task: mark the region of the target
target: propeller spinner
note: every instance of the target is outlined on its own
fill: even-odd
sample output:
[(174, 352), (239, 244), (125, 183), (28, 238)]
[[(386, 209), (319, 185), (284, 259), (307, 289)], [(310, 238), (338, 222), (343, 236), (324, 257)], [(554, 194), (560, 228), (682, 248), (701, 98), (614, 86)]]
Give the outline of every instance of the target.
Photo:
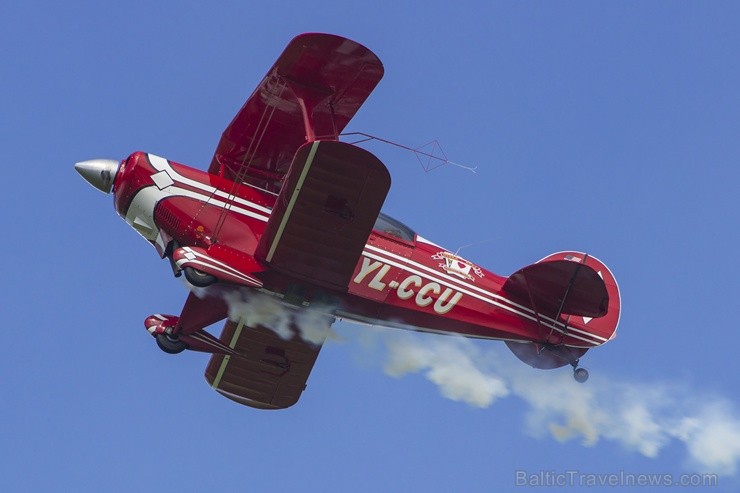
[(105, 193), (111, 192), (115, 177), (120, 165), (119, 161), (107, 159), (94, 159), (75, 163), (75, 170), (93, 186)]

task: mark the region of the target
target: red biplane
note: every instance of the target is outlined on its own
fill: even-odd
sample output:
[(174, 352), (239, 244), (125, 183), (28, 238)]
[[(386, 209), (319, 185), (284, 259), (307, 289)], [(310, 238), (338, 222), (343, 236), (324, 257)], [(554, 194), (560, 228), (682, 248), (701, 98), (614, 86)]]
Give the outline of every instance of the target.
[[(217, 391), (240, 404), (273, 410), (290, 406), (298, 401), (328, 331), (301, 331), (301, 316), (311, 312), (312, 322), (328, 327), (336, 318), (368, 324), (505, 341), (517, 357), (536, 368), (554, 368), (571, 364), (576, 379), (583, 382), (589, 374), (577, 364), (587, 350), (613, 339), (621, 312), (618, 286), (608, 267), (591, 255), (560, 251), (505, 277), (499, 276), (417, 235), (410, 227), (380, 212), (391, 182), (386, 166), (369, 151), (339, 140), (339, 135), (384, 75), (383, 65), (373, 52), (353, 41), (329, 34), (304, 34), (293, 39), (224, 132), (206, 173), (151, 154), (137, 151), (121, 162), (101, 159), (77, 163), (75, 169), (95, 187), (114, 196), (115, 210), (169, 262), (175, 276), (184, 276), (191, 289), (179, 316), (157, 314), (146, 318), (145, 325), (163, 351), (174, 354), (186, 349), (212, 353), (205, 379)], [(248, 304), (255, 296), (268, 297), (291, 320), (280, 332), (235, 307), (234, 299)], [(204, 329), (225, 318), (225, 326), (218, 339)]]

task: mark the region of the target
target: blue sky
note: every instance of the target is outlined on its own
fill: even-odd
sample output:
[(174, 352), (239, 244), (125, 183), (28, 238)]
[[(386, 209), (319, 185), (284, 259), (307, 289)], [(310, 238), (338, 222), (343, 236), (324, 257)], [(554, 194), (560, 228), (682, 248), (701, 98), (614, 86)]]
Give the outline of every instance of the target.
[[(437, 2), (313, 2), (295, 6), (241, 2), (28, 2), (5, 5), (0, 16), (3, 190), (4, 272), (0, 401), (1, 491), (199, 491), (220, 489), (302, 491), (516, 491), (516, 473), (643, 474), (721, 473), (718, 486), (707, 491), (737, 491), (740, 486), (740, 389), (735, 345), (740, 241), (740, 202), (737, 194), (740, 117), (739, 7), (733, 2)], [(608, 264), (621, 284), (623, 313), (617, 339), (583, 359), (592, 376), (585, 388), (573, 389), (567, 372), (538, 372), (519, 365), (499, 342), (466, 343), (432, 336), (412, 338), (340, 324), (339, 339), (323, 349), (300, 403), (286, 412), (246, 409), (218, 396), (202, 379), (207, 357), (201, 354), (165, 355), (143, 329), (143, 319), (154, 312), (177, 313), (187, 293), (165, 264), (113, 211), (111, 198), (96, 192), (73, 171), (74, 162), (95, 157), (122, 158), (140, 149), (197, 167), (207, 167), (220, 134), (290, 38), (305, 31), (331, 32), (353, 38), (374, 50), (385, 64), (386, 76), (349, 127), (416, 147), (437, 138), (452, 161), (478, 166), (476, 175), (452, 166), (425, 173), (412, 155), (387, 146), (370, 147), (390, 168), (394, 183), (384, 208), (428, 238), (461, 254), (504, 276), (557, 250), (588, 251)], [(447, 371), (502, 390), (483, 408), (446, 398), (433, 381)]]

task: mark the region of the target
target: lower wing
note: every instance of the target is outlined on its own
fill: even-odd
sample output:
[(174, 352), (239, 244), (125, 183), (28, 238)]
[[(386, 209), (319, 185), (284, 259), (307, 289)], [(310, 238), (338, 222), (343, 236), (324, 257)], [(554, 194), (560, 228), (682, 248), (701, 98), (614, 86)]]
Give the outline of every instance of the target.
[(280, 409), (289, 407), (297, 402), (306, 386), (306, 382), (320, 351), (323, 340), (317, 344), (303, 340), (295, 326), (291, 339), (283, 339), (270, 329), (262, 326), (250, 327), (241, 322), (228, 321), (225, 326), (221, 335), (221, 341), (233, 349), (236, 355), (213, 354), (205, 372), (206, 379), (213, 388), (226, 397), (241, 404), (262, 409)]

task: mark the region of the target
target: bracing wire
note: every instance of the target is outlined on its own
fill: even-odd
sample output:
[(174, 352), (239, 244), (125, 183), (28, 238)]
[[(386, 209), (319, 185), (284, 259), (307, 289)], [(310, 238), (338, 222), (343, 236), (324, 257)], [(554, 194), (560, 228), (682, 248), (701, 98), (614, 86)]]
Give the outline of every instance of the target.
[[(361, 132), (342, 133), (342, 137), (357, 136), (365, 137), (349, 143), (354, 145), (373, 140), (400, 148), (414, 153), (422, 167), (427, 172), (431, 171), (439, 166), (448, 165), (456, 166), (476, 174), (477, 167), (473, 167), (454, 162), (448, 159), (437, 140), (434, 140), (418, 148), (414, 148), (382, 138)], [(432, 146), (432, 152), (427, 152), (422, 149)], [(432, 167), (433, 161), (440, 163)], [(426, 165), (422, 159), (422, 156), (426, 158)], [(440, 155), (435, 154), (437, 151)]]

